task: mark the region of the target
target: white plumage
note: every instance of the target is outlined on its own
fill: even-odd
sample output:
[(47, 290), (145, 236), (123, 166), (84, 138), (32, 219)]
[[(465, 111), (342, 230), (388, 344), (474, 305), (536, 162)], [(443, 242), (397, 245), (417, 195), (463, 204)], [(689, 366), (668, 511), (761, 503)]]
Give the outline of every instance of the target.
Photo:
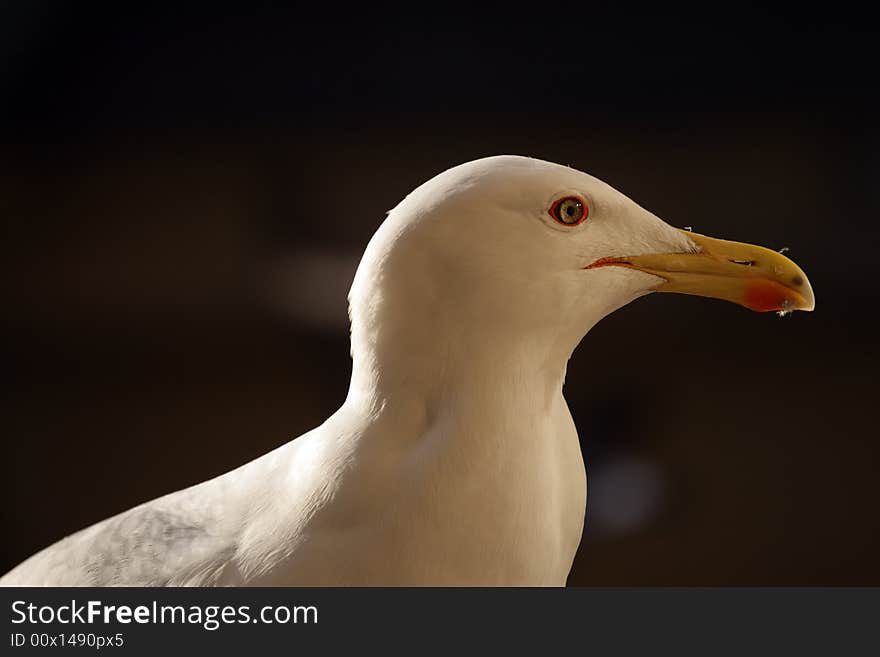
[[(631, 267), (584, 268), (602, 258), (664, 253), (696, 254), (702, 249), (684, 233), (671, 227), (601, 181), (573, 169), (528, 158), (501, 155), (449, 169), (410, 193), (388, 216), (367, 247), (350, 292), (352, 375), (348, 396), (341, 408), (319, 427), (230, 473), (136, 507), (66, 538), (28, 559), (0, 580), (5, 585), (564, 585), (580, 540), (586, 501), (586, 479), (577, 434), (562, 393), (567, 360), (584, 334), (604, 316), (662, 283), (662, 278)], [(547, 210), (566, 194), (585, 199), (590, 218), (576, 227), (558, 223)]]

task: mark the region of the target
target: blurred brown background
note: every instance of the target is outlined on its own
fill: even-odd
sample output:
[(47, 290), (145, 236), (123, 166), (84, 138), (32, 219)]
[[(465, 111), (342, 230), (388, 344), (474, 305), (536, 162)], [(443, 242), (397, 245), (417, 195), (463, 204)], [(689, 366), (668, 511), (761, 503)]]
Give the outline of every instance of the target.
[(646, 297), (606, 319), (590, 333), (570, 363), (566, 394), (581, 435), (590, 484), (587, 525), (571, 584), (880, 584), (877, 399), (879, 149), (876, 29), (846, 10), (771, 12), (713, 5), (712, 13), (580, 3), (576, 13), (534, 6), (535, 14), (452, 12), (447, 15), (310, 15), (253, 3), (170, 10), (31, 1), (0, 8), (0, 215), (4, 217), (5, 315), (0, 572), (63, 535), (145, 500), (222, 473), (319, 424), (344, 398), (350, 371), (345, 296), (360, 253), (382, 218), (412, 187), (452, 165), (489, 154), (518, 153), (566, 163), (599, 176), (674, 225), (776, 248), (784, 247), (809, 274), (817, 297), (817, 312), (780, 319), (719, 302), (669, 295)]

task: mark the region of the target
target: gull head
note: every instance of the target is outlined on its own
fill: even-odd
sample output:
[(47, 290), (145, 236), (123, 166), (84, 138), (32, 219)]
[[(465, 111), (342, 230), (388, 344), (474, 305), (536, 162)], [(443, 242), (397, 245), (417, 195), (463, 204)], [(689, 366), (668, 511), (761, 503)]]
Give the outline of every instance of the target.
[(813, 310), (813, 293), (805, 273), (790, 259), (770, 249), (708, 237), (673, 227), (604, 182), (573, 168), (526, 157), (496, 156), (465, 163), (443, 172), (415, 189), (389, 213), (367, 247), (349, 295), (354, 349), (357, 341), (382, 341), (403, 344), (420, 339), (413, 347), (426, 348), (424, 336), (446, 336), (444, 349), (454, 351), (475, 335), (484, 343), (558, 345), (567, 355), (595, 322), (634, 299), (652, 292), (673, 292), (719, 298), (759, 311)]

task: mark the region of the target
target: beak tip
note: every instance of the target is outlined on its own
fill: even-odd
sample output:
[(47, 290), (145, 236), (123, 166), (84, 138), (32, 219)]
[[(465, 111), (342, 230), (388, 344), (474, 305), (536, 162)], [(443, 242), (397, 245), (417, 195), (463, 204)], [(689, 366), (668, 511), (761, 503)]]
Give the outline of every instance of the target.
[(800, 292), (801, 296), (801, 303), (798, 309), (808, 312), (814, 311), (815, 307), (815, 297), (810, 283), (805, 274), (801, 271), (802, 278), (799, 282), (801, 283), (802, 291)]

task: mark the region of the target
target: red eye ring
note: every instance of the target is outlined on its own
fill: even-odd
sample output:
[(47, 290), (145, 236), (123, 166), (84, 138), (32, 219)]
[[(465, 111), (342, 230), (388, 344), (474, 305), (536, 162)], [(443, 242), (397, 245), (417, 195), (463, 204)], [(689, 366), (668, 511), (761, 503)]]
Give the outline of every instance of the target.
[(578, 196), (566, 196), (555, 201), (551, 206), (548, 211), (551, 217), (558, 223), (567, 227), (573, 227), (581, 224), (589, 217), (589, 209), (585, 200)]

